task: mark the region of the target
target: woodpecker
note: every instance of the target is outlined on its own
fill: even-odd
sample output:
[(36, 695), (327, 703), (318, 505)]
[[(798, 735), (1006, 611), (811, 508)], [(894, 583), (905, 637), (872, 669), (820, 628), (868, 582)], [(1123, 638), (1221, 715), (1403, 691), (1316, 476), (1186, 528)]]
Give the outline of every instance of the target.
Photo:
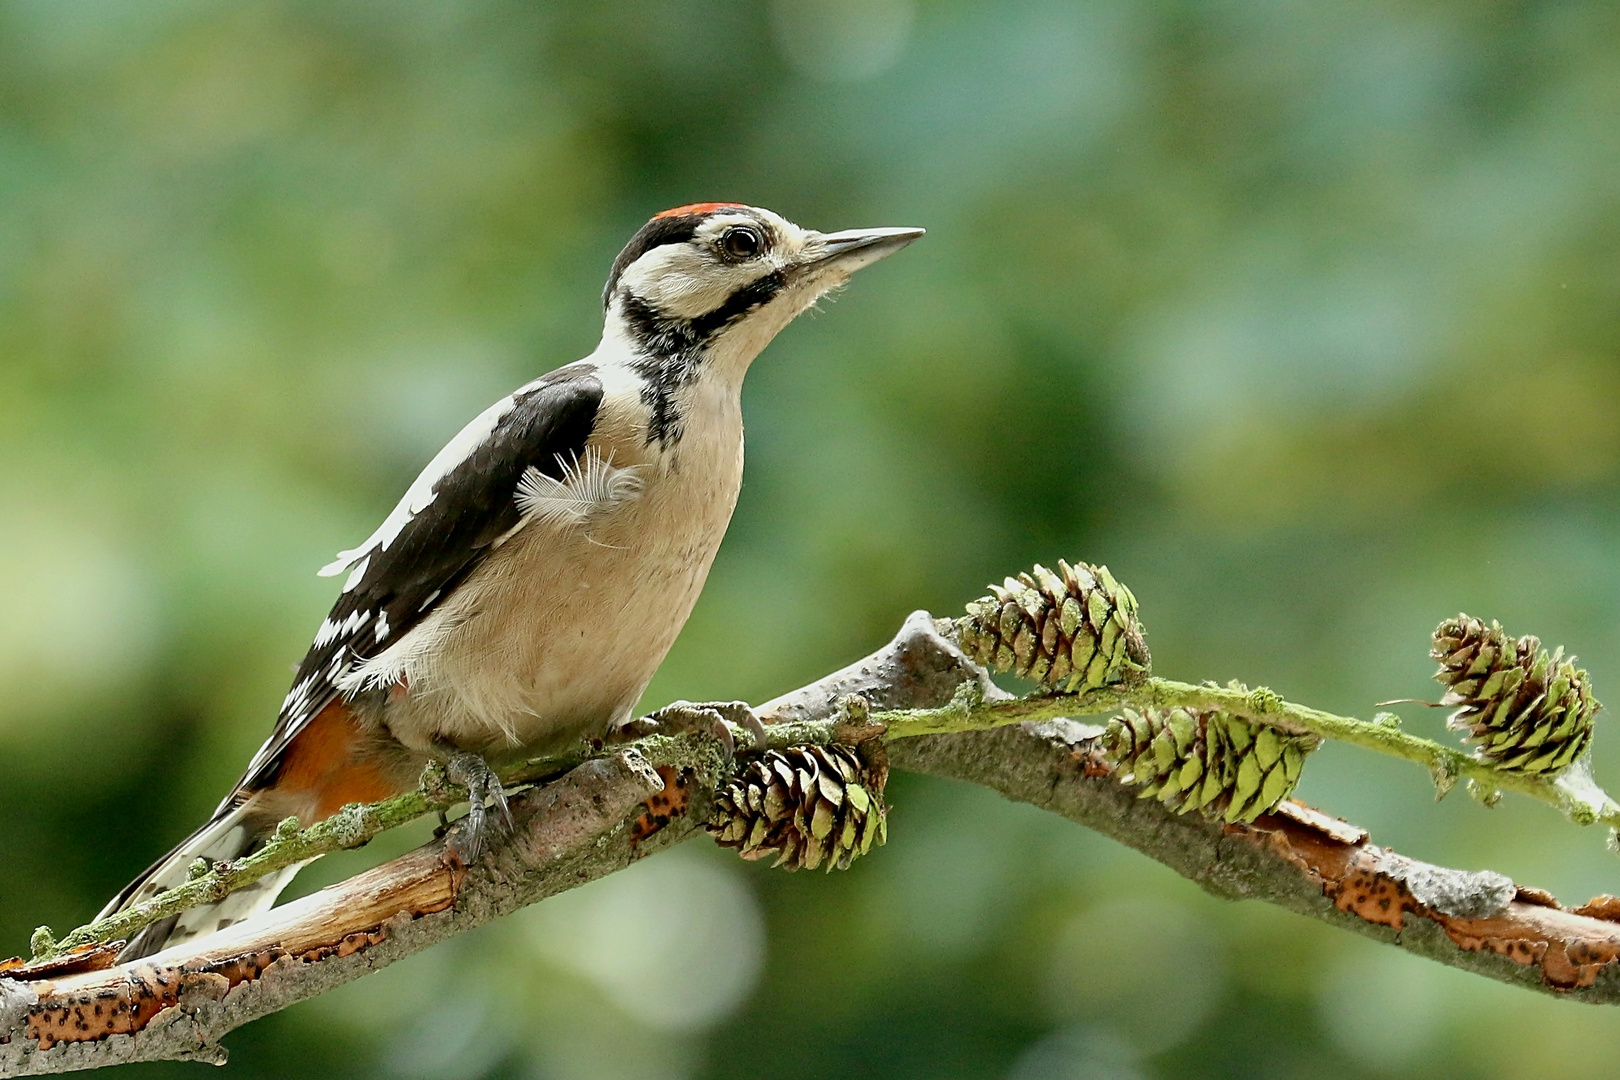
[[(622, 729), (697, 601), (736, 504), (743, 468), (742, 382), (753, 360), (790, 321), (860, 269), (910, 244), (923, 229), (881, 228), (824, 233), (802, 228), (767, 210), (736, 203), (695, 203), (659, 213), (637, 232), (612, 263), (603, 296), (604, 330), (594, 353), (527, 383), (480, 413), (436, 454), (372, 535), (319, 571), (322, 576), (345, 575), (342, 590), (299, 667), (271, 734), (210, 820), (120, 892), (101, 913), (106, 916), (183, 882), (195, 860), (233, 859), (256, 849), (291, 815), (307, 827), (352, 802), (374, 802), (415, 788), (425, 764), (438, 759), (469, 792), (469, 811), (453, 856), (470, 862), (506, 808), (498, 766)], [(129, 960), (230, 925), (270, 906), (299, 868), (276, 872), (222, 900), (147, 927), (123, 951)], [(757, 728), (753, 715), (732, 702), (720, 714)], [(695, 707), (666, 714), (673, 723), (715, 712)]]

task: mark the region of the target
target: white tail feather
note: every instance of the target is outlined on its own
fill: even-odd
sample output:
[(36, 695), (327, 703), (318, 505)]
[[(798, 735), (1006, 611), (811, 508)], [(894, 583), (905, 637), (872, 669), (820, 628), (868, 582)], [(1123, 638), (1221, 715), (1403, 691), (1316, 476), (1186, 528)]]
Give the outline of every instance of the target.
[(163, 949), (225, 929), (272, 907), (280, 894), (306, 863), (297, 863), (268, 874), (254, 882), (233, 892), (218, 903), (191, 909), (183, 913), (162, 944)]
[[(248, 824), (246, 807), (236, 807), (203, 826), (142, 874), (100, 912), (99, 919), (146, 901), (166, 890), (184, 883), (188, 879), (191, 865), (200, 857), (212, 862), (238, 857), (249, 852), (261, 838)], [(269, 874), (232, 893), (219, 902), (190, 909), (173, 919), (161, 921), (136, 935), (125, 948), (124, 960), (149, 955), (169, 946), (209, 934), (270, 908), (304, 863), (299, 863)]]

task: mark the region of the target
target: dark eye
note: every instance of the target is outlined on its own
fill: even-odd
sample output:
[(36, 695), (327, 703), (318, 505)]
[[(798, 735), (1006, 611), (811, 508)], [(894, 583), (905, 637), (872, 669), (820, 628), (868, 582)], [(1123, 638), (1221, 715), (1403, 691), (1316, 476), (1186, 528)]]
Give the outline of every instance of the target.
[(744, 225), (725, 230), (720, 239), (720, 248), (727, 257), (739, 260), (749, 259), (759, 255), (764, 246), (763, 236), (755, 229)]

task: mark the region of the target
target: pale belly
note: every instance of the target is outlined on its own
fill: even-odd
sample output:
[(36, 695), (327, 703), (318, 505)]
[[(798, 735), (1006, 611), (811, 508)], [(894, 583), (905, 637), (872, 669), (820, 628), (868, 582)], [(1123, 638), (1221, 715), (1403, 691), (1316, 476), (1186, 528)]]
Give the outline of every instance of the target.
[(444, 607), (417, 629), (434, 639), (407, 671), (403, 693), (392, 694), (380, 720), (401, 743), (424, 754), (448, 745), (496, 757), (553, 750), (582, 737), (599, 737), (627, 719), (694, 607), (730, 519), (740, 485), (742, 449), (740, 426), (734, 438), (711, 446), (683, 445), (661, 469), (646, 476), (641, 494), (598, 520), (567, 527), (529, 523), (493, 552)]

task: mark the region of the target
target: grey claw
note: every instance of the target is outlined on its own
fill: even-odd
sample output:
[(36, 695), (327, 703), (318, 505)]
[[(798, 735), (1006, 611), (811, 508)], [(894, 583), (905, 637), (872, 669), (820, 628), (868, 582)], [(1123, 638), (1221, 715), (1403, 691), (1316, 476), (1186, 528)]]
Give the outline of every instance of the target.
[[(504, 788), (498, 777), (480, 755), (462, 752), (451, 758), (446, 769), (447, 780), (467, 788), (469, 804), (468, 813), (451, 833), (447, 843), (447, 851), (464, 866), (470, 865), (481, 856), (492, 831), (506, 832), (511, 829), (513, 821)], [(495, 811), (494, 820), (489, 813), (490, 803)]]
[(751, 735), (753, 742), (752, 750), (762, 752), (768, 744), (768, 735), (765, 726), (758, 716), (746, 702), (739, 701), (712, 703), (709, 707), (723, 716), (730, 724), (746, 729)]
[(492, 784), (488, 793), (494, 808), (497, 812), (497, 826), (502, 833), (509, 832), (513, 828), (514, 820), (510, 809), (507, 795), (499, 779), (491, 775)]
[(709, 732), (716, 737), (721, 744), (727, 758), (735, 757), (736, 750), (736, 741), (730, 727), (718, 713), (714, 711), (714, 719), (709, 728)]
[(740, 701), (705, 703), (676, 701), (658, 710), (646, 718), (666, 732), (697, 732), (711, 734), (719, 740), (730, 757), (736, 753), (736, 741), (732, 727), (746, 728), (751, 737), (753, 751), (763, 751), (769, 742), (765, 726), (747, 703)]

